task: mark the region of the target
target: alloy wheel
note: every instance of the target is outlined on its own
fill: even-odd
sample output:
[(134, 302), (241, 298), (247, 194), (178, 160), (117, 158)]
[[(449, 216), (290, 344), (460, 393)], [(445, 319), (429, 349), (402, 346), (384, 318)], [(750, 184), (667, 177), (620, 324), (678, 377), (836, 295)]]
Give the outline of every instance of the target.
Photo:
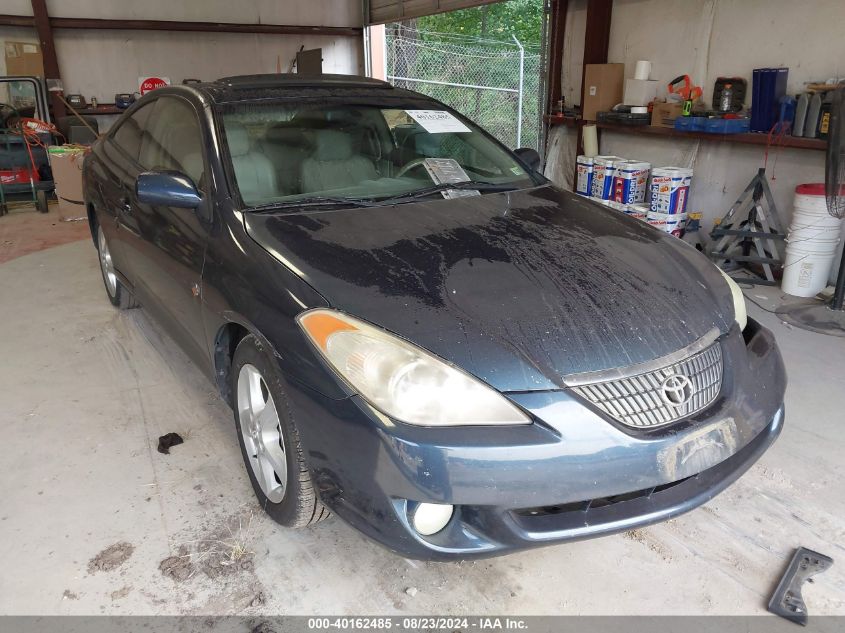
[(265, 496), (273, 503), (281, 502), (285, 494), (287, 479), (287, 464), (284, 440), (281, 429), (281, 424), (275, 404), (264, 379), (258, 369), (250, 364), (244, 364), (239, 373), (237, 387), (237, 403), (240, 428), (249, 465)]
[(111, 297), (115, 297), (117, 290), (117, 280), (110, 252), (102, 227), (98, 227), (98, 247), (100, 264), (103, 276), (108, 292)]

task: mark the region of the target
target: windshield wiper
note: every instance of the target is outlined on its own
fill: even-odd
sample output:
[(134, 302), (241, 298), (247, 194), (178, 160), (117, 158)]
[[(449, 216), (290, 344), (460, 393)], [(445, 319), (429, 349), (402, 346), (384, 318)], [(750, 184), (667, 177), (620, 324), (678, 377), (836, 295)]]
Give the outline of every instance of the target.
[(316, 196), (295, 200), (274, 202), (251, 207), (248, 211), (252, 213), (260, 213), (293, 208), (299, 208), (321, 206), (330, 206), (342, 205), (356, 207), (365, 207), (378, 206), (379, 203), (371, 199), (361, 198), (328, 197), (322, 196)]
[(467, 180), (455, 183), (443, 183), (431, 186), (382, 199), (321, 196), (308, 197), (295, 200), (273, 202), (255, 206), (247, 210), (252, 213), (265, 213), (279, 210), (341, 205), (355, 207), (373, 207), (387, 205), (397, 202), (418, 199), (448, 190), (469, 190), (502, 191), (512, 190), (516, 188), (509, 184)]
[(417, 199), (450, 190), (504, 191), (515, 190), (514, 186), (510, 184), (481, 181), (468, 180), (454, 183), (443, 183), (408, 192), (387, 198), (378, 200), (377, 204), (388, 204), (400, 201)]

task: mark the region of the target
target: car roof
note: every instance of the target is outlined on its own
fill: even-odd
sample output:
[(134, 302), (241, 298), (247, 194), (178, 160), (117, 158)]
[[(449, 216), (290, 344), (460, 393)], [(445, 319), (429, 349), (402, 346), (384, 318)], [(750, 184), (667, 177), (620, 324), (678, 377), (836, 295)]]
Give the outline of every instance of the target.
[(412, 91), (394, 87), (390, 83), (376, 79), (354, 75), (329, 74), (313, 75), (283, 74), (257, 74), (226, 77), (210, 82), (189, 86), (204, 94), (214, 102), (219, 104), (279, 98), (305, 97), (342, 98), (380, 98), (430, 99)]
[(388, 82), (372, 78), (353, 75), (333, 74), (309, 75), (276, 73), (278, 74), (261, 74), (232, 76), (219, 79), (214, 82), (232, 88), (248, 89), (265, 88), (306, 87), (337, 87), (341, 86), (358, 87), (370, 87), (393, 88)]

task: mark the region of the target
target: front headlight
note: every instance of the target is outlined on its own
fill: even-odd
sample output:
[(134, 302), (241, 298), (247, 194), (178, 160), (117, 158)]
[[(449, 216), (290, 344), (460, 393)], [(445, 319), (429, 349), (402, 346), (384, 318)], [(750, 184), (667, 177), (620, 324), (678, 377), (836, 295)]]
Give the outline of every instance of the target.
[(495, 425), (530, 424), (530, 418), (497, 391), (443, 360), (386, 331), (334, 310), (318, 309), (301, 314), (296, 320), (313, 343), (339, 375), (373, 406), (393, 418), (411, 424), (425, 426)]
[(742, 332), (747, 324), (747, 312), (744, 294), (736, 282), (720, 268), (716, 267), (723, 276), (727, 282), (730, 288), (732, 297), (736, 321)]

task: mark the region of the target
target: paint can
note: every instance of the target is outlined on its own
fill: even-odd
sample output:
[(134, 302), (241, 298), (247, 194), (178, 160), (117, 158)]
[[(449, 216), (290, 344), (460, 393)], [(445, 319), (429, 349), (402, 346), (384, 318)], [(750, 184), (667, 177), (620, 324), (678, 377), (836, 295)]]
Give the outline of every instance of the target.
[(641, 203), (645, 201), (649, 175), (651, 165), (646, 162), (627, 160), (617, 164), (615, 171), (611, 199), (626, 205)]
[(687, 217), (686, 213), (674, 213), (668, 214), (649, 211), (646, 218), (646, 222), (650, 225), (662, 231), (673, 235), (676, 237), (682, 237)]
[(650, 210), (649, 205), (644, 203), (638, 203), (636, 204), (629, 204), (625, 206), (625, 213), (634, 218), (645, 221)]
[(661, 167), (653, 169), (651, 174), (650, 189), (651, 198), (650, 209), (653, 213), (672, 214), (685, 213), (693, 171), (687, 168), (673, 167)]
[(617, 163), (624, 162), (625, 159), (617, 156), (604, 155), (606, 156), (595, 156), (593, 166), (592, 197), (599, 198), (605, 200), (611, 199), (611, 195), (616, 167)]
[(590, 197), (591, 200), (611, 209), (618, 211), (625, 212), (625, 205), (616, 202), (612, 200), (601, 199), (594, 197)]
[(579, 155), (576, 160), (576, 185), (575, 189), (576, 193), (588, 197), (592, 195), (592, 187), (594, 168), (594, 161), (592, 157), (584, 155)]

